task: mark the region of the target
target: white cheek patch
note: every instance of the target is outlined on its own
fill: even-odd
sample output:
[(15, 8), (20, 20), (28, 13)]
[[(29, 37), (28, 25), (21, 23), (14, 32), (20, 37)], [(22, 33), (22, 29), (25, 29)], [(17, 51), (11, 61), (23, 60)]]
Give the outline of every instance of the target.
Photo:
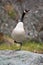
[(24, 12), (25, 13), (26, 13), (25, 9)]

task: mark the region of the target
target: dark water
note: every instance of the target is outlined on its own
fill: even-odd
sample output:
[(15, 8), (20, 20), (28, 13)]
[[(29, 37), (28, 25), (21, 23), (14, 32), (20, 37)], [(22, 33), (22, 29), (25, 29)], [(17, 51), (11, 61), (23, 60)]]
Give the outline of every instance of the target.
[(26, 51), (16, 51), (12, 50), (14, 51), (10, 50), (3, 50), (1, 51), (0, 49), (0, 65), (43, 65), (43, 54), (38, 54)]

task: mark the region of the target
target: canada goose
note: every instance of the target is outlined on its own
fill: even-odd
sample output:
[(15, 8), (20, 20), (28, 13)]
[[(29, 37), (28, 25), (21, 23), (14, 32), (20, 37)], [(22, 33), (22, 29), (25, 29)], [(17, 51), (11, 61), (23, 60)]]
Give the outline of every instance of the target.
[(14, 42), (18, 43), (19, 45), (20, 43), (20, 48), (21, 50), (22, 43), (26, 38), (25, 33), (23, 21), (24, 15), (30, 10), (24, 10), (22, 15), (21, 19), (13, 30), (11, 35), (14, 40)]

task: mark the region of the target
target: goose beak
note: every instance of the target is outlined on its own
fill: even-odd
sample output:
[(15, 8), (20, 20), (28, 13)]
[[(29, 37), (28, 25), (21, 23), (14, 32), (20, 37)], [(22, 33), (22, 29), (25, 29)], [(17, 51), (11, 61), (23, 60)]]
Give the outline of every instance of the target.
[(26, 10), (25, 8), (24, 13), (26, 13), (31, 10)]
[(26, 10), (26, 12), (30, 11), (31, 10)]

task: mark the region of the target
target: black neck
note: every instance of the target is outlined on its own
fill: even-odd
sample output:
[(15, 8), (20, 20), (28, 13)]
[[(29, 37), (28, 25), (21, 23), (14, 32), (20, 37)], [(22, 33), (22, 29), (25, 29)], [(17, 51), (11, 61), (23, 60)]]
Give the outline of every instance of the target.
[(24, 11), (21, 18), (21, 22), (23, 22), (23, 19), (25, 15)]

